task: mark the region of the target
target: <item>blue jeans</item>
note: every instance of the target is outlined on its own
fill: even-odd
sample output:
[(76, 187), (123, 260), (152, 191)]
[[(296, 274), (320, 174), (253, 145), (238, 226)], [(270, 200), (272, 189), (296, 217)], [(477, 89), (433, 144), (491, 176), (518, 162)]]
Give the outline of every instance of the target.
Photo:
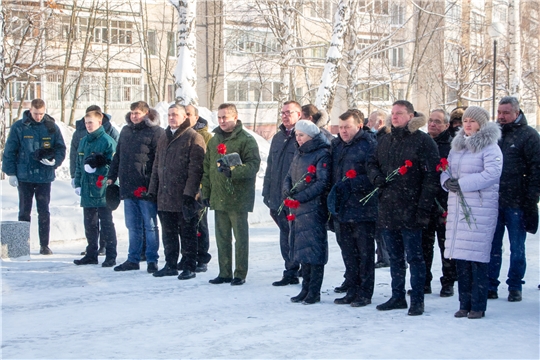
[(499, 278), (502, 261), (502, 248), (505, 226), (508, 230), (508, 234), (510, 245), (510, 265), (508, 273), (508, 278), (506, 282), (508, 285), (508, 290), (517, 290), (521, 291), (526, 268), (525, 243), (526, 237), (526, 233), (522, 210), (518, 208), (500, 208), (495, 232), (492, 244), (490, 261), (489, 266), (489, 290), (496, 291), (500, 283)]
[(159, 257), (158, 253), (159, 247), (159, 231), (157, 223), (157, 204), (153, 202), (149, 201), (130, 199), (124, 199), (125, 224), (128, 229), (129, 235), (128, 261), (139, 264), (143, 241), (143, 231), (145, 232), (146, 238), (146, 253), (147, 263), (157, 263)]
[(406, 275), (405, 254), (406, 252), (406, 259), (410, 266), (411, 280), (411, 301), (418, 302), (423, 302), (424, 298), (424, 287), (426, 275), (426, 270), (423, 256), (422, 241), (422, 229), (405, 229), (395, 230), (381, 229), (381, 234), (385, 242), (390, 259), (390, 269), (392, 280), (392, 297), (398, 299), (404, 299), (406, 294), (405, 289), (405, 279)]

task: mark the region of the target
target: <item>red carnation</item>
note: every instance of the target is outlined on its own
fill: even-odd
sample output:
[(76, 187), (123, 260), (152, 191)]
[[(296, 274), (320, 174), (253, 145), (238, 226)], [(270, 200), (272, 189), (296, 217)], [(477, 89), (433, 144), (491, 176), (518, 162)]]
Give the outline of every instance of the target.
[(442, 217), (445, 218), (448, 216), (448, 212), (446, 210), (444, 213), (443, 211)]
[(448, 165), (448, 161), (447, 158), (441, 158), (440, 163), (443, 167), (444, 166)]
[(412, 163), (410, 160), (405, 160), (405, 166), (408, 167), (412, 167), (413, 164)]
[(436, 166), (436, 170), (437, 172), (442, 171), (441, 165), (440, 164)]
[(404, 175), (406, 174), (408, 170), (406, 166), (401, 166), (398, 171), (400, 175)]
[(143, 186), (139, 187), (133, 192), (135, 196), (135, 197), (140, 198), (142, 197), (142, 193), (145, 193), (147, 191), (146, 187), (141, 187)]
[(103, 180), (106, 178), (102, 175), (99, 175), (97, 181), (96, 180), (96, 185), (98, 188), (102, 188), (103, 186)]
[(197, 237), (201, 237), (202, 235), (199, 231), (197, 234)]
[(437, 171), (446, 171), (448, 168), (449, 164), (447, 159), (445, 158), (441, 158), (439, 163), (436, 168)]
[(305, 177), (305, 179), (306, 183), (310, 183), (312, 180), (311, 175), (310, 177), (309, 175)]
[(295, 220), (295, 216), (294, 214), (291, 214), (287, 215), (287, 220), (289, 221), (293, 221)]
[(352, 179), (356, 177), (357, 176), (357, 172), (353, 169), (349, 170), (348, 170), (345, 175), (347, 178)]
[(310, 165), (307, 170), (309, 173), (314, 174), (316, 173), (316, 167), (314, 165)]
[(295, 209), (299, 208), (300, 204), (301, 203), (297, 200), (291, 200), (290, 206), (288, 207)]
[(218, 154), (223, 155), (225, 155), (227, 151), (226, 145), (222, 143), (217, 146), (217, 150)]

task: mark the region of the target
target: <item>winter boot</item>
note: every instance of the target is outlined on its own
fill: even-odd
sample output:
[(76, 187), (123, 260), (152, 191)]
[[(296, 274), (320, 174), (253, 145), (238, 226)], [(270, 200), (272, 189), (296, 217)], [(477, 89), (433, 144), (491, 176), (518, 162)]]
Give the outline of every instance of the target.
[(391, 297), (388, 301), (382, 304), (376, 306), (376, 309), (381, 311), (385, 311), (397, 309), (406, 309), (408, 306), (407, 302), (405, 298), (397, 298)]
[(468, 319), (480, 319), (485, 316), (485, 311), (470, 311), (468, 315)]
[(84, 257), (78, 260), (75, 260), (73, 261), (75, 265), (83, 265), (98, 264), (98, 262), (97, 258), (91, 258), (87, 256), (84, 256)]
[(509, 290), (508, 301), (511, 302), (517, 302), (522, 301), (522, 292), (518, 290)]
[(344, 297), (335, 299), (334, 302), (336, 304), (351, 304), (356, 297), (356, 292), (357, 294), (356, 287), (350, 287), (347, 293)]
[(451, 285), (443, 285), (440, 292), (440, 297), (450, 297), (454, 295), (454, 287)]
[(423, 314), (424, 310), (424, 302), (422, 301), (415, 301), (411, 300), (411, 305), (408, 312), (408, 315), (413, 316), (418, 316)]

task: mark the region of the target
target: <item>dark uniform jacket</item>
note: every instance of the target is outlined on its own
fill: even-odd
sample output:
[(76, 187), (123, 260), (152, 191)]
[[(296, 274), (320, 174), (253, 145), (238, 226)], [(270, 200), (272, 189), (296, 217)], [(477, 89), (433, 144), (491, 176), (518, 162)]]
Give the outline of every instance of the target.
[[(244, 130), (241, 121), (237, 119), (237, 123), (231, 134), (225, 134), (218, 126), (214, 131), (214, 135), (208, 143), (204, 161), (204, 171), (202, 181), (202, 187), (203, 199), (209, 199), (211, 209), (222, 211), (249, 212), (253, 211), (255, 196), (255, 186), (256, 176), (259, 169), (261, 160), (257, 143), (254, 137)], [(223, 173), (218, 172), (217, 161), (223, 156), (218, 153), (217, 148), (219, 144), (224, 144), (227, 150), (226, 154), (238, 153), (243, 164), (231, 170), (231, 178), (227, 178)]]
[[(75, 123), (75, 131), (72, 137), (70, 149), (70, 172), (71, 178), (74, 178), (77, 165), (77, 152), (79, 144), (81, 140), (84, 136), (88, 135), (88, 131), (86, 130), (84, 117)], [(102, 126), (107, 134), (117, 143), (119, 135), (118, 131), (112, 125), (110, 121), (112, 117), (108, 114), (103, 114)]]
[[(59, 128), (52, 117), (46, 114), (40, 122), (36, 122), (31, 116), (30, 111), (26, 110), (23, 114), (23, 118), (12, 125), (11, 129), (6, 142), (2, 160), (2, 170), (6, 175), (11, 176), (16, 175), (19, 182), (40, 183), (49, 183), (55, 180), (55, 169), (61, 165), (66, 155), (66, 147), (61, 133)], [(54, 153), (55, 166), (44, 165), (35, 157), (36, 151), (41, 149), (52, 149)]]
[[(75, 174), (75, 187), (81, 187), (81, 207), (106, 207), (106, 199), (107, 177), (110, 165), (116, 149), (116, 141), (107, 134), (103, 126), (102, 126), (95, 131), (83, 137), (77, 150), (77, 162)], [(108, 164), (96, 168), (95, 173), (87, 173), (84, 168), (85, 164), (85, 159), (96, 153), (102, 154), (107, 159)], [(100, 179), (100, 176), (104, 177)]]

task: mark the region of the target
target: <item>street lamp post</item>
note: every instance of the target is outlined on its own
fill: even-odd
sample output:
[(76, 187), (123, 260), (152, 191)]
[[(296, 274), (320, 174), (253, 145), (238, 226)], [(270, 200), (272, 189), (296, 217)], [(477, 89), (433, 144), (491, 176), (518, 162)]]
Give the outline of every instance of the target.
[(503, 34), (504, 28), (502, 24), (498, 22), (493, 22), (489, 28), (488, 27), (488, 32), (489, 36), (493, 39), (493, 68), (492, 91), (492, 117), (494, 122), (496, 119), (495, 111), (496, 101), (496, 72), (497, 50), (497, 41), (499, 37)]

